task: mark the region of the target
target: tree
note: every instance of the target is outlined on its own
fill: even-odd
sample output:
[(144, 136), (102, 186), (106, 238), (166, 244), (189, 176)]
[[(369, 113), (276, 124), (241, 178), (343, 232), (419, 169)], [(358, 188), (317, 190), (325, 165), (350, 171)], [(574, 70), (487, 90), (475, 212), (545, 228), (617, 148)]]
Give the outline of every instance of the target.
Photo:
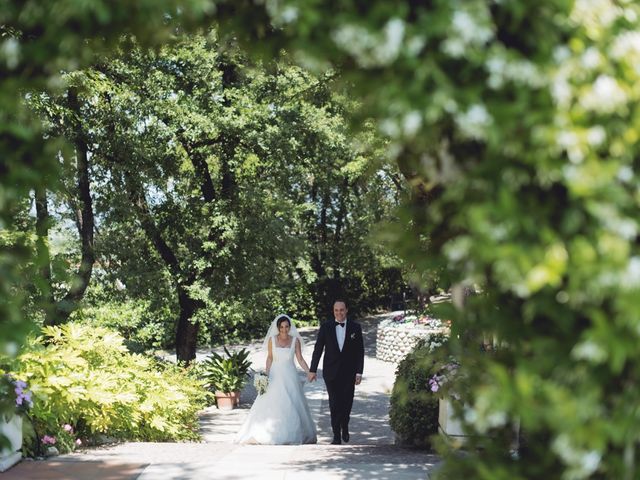
[[(0, 181), (0, 218), (2, 253), (0, 257), (0, 353), (15, 355), (30, 325), (22, 311), (28, 296), (22, 286), (25, 276), (36, 278), (39, 262), (47, 263), (46, 248), (42, 246), (37, 250), (27, 242), (14, 243), (16, 216), (22, 202), (32, 189), (55, 188), (57, 175), (56, 153), (61, 146), (53, 139), (43, 139), (40, 121), (26, 105), (25, 97), (29, 92), (46, 91), (61, 91), (61, 72), (81, 68), (111, 51), (116, 39), (125, 32), (134, 32), (139, 41), (145, 44), (155, 44), (170, 39), (178, 23), (184, 28), (193, 28), (207, 16), (213, 3), (206, 0), (146, 0), (132, 4), (128, 2), (116, 2), (106, 6), (100, 2), (81, 2), (77, 5), (66, 0), (55, 0), (50, 2), (3, 0), (0, 4), (0, 103), (3, 107), (0, 113)], [(33, 265), (35, 270), (25, 271), (26, 265)]]
[[(179, 361), (193, 360), (201, 326), (209, 327), (216, 343), (233, 328), (248, 331), (265, 323), (275, 312), (310, 297), (314, 281), (322, 288), (327, 268), (339, 281), (342, 267), (356, 273), (366, 257), (364, 239), (374, 221), (369, 214), (377, 208), (378, 220), (388, 212), (391, 203), (383, 175), (367, 181), (374, 164), (366, 146), (356, 150), (346, 134), (346, 117), (354, 103), (330, 91), (330, 76), (313, 77), (300, 68), (280, 64), (269, 68), (248, 64), (233, 45), (219, 44), (214, 33), (203, 36), (184, 37), (178, 44), (155, 51), (129, 47), (121, 56), (74, 75), (79, 85), (78, 103), (71, 106), (64, 96), (43, 110), (52, 112), (51, 125), (64, 125), (76, 117), (90, 139), (93, 183), (98, 222), (103, 227), (103, 246), (112, 245), (113, 250), (98, 253), (119, 264), (118, 279), (140, 285), (140, 277), (147, 277), (155, 286), (170, 283), (178, 309), (175, 344)], [(314, 263), (309, 257), (319, 251), (331, 254)], [(152, 252), (153, 261), (140, 264), (137, 259)], [(158, 296), (162, 293), (153, 287), (144, 289), (146, 295)], [(380, 268), (368, 257), (368, 273)], [(291, 294), (295, 299), (283, 301), (277, 297)], [(162, 269), (154, 273), (148, 267)]]

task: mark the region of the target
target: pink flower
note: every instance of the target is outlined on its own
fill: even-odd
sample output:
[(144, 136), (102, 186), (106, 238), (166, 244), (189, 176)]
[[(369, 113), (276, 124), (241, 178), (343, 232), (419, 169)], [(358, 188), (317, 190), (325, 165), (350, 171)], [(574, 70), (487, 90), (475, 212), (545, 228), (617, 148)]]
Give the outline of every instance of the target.
[(44, 437), (42, 437), (42, 443), (46, 445), (55, 445), (56, 441), (56, 439), (54, 436), (44, 435)]
[(76, 439), (75, 441), (75, 445), (79, 447), (80, 446), (82, 445), (82, 441), (80, 439)]
[(73, 433), (73, 428), (70, 424), (66, 424), (64, 425), (63, 426), (63, 430), (68, 433)]

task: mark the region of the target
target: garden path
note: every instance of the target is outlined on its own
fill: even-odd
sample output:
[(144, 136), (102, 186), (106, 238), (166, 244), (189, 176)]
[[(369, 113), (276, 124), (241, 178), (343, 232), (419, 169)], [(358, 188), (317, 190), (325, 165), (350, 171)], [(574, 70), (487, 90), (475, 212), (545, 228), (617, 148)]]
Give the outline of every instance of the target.
[[(319, 381), (304, 386), (318, 430), (318, 445), (287, 446), (236, 445), (232, 443), (233, 436), (245, 419), (256, 393), (250, 381), (242, 393), (240, 408), (227, 412), (211, 407), (201, 413), (201, 431), (204, 443), (128, 443), (76, 452), (44, 461), (24, 461), (3, 475), (2, 480), (89, 479), (129, 480), (204, 479), (307, 479), (400, 480), (427, 479), (439, 460), (437, 456), (395, 446), (388, 418), (389, 395), (394, 381), (395, 365), (375, 359), (375, 342), (377, 325), (393, 313), (360, 319), (364, 331), (366, 356), (363, 382), (356, 390), (350, 429), (352, 434), (350, 443), (337, 446), (329, 445), (331, 438), (326, 391), (319, 370)], [(264, 354), (260, 352), (261, 342), (234, 347), (249, 347), (254, 368), (264, 370)], [(310, 362), (317, 327), (301, 328), (301, 333), (306, 342), (305, 359)], [(207, 353), (199, 352), (199, 358)]]

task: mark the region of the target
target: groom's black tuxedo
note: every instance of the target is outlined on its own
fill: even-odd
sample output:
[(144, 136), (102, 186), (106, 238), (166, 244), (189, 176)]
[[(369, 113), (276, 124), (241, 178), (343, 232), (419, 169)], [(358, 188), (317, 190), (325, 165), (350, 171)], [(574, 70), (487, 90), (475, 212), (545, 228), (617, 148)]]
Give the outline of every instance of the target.
[[(344, 436), (344, 432), (348, 432), (348, 426), (355, 389), (355, 382), (356, 374), (362, 374), (364, 361), (364, 345), (361, 325), (348, 319), (345, 327), (336, 327), (335, 321), (331, 320), (322, 324), (319, 330), (312, 357), (310, 372), (317, 372), (319, 361), (324, 349), (323, 370), (323, 377), (328, 391), (331, 415), (331, 421), (334, 438), (339, 438), (341, 428)], [(336, 328), (346, 328), (344, 345), (342, 351), (340, 350), (336, 333)]]

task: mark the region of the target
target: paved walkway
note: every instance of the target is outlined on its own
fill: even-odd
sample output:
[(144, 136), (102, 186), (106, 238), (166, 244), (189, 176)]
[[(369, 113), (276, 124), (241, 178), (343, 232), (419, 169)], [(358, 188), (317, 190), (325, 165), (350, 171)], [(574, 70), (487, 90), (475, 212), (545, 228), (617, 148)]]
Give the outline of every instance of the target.
[[(388, 419), (388, 401), (394, 378), (395, 365), (374, 358), (377, 323), (392, 314), (362, 319), (367, 354), (363, 382), (357, 387), (350, 426), (351, 443), (338, 446), (330, 445), (331, 434), (326, 393), (320, 370), (318, 382), (304, 384), (304, 389), (318, 429), (318, 445), (287, 446), (237, 445), (232, 443), (233, 437), (246, 417), (256, 393), (251, 382), (243, 389), (240, 408), (227, 412), (210, 407), (201, 413), (201, 431), (204, 443), (138, 443), (130, 442), (108, 447), (85, 450), (43, 461), (24, 461), (0, 476), (2, 480), (78, 479), (113, 480), (222, 479), (227, 480), (254, 479), (336, 479), (399, 480), (428, 479), (439, 457), (422, 452), (396, 447)], [(257, 342), (248, 346), (254, 368), (264, 370), (265, 355), (260, 351), (261, 344)], [(309, 363), (317, 328), (305, 328), (300, 331), (306, 343), (304, 357)]]

